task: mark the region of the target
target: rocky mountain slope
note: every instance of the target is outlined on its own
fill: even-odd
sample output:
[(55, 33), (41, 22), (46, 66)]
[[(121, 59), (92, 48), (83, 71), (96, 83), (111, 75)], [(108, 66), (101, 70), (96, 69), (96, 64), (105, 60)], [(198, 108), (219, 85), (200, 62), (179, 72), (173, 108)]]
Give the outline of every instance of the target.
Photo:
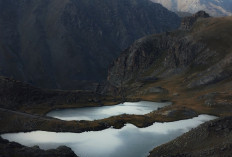
[(208, 157), (217, 157), (222, 156), (227, 157), (231, 156), (232, 152), (232, 140), (231, 142), (232, 134), (232, 117), (227, 117), (219, 119), (218, 119), (211, 122), (208, 122), (196, 128), (176, 139), (153, 150), (149, 156), (150, 157), (185, 157), (197, 157), (201, 156)]
[(130, 83), (143, 80), (157, 80), (173, 76), (179, 74), (185, 75), (185, 80), (186, 88), (195, 88), (200, 86), (213, 84), (230, 78), (232, 74), (231, 45), (232, 38), (231, 37), (232, 33), (230, 29), (232, 25), (232, 17), (216, 18), (206, 18), (210, 16), (203, 12), (199, 12), (191, 17), (184, 18), (181, 25), (180, 30), (145, 37), (138, 40), (122, 53), (119, 58), (115, 60), (109, 70), (108, 80), (110, 84), (117, 87), (130, 85)]
[(113, 95), (121, 95), (122, 98), (140, 98), (153, 101), (168, 100), (201, 112), (206, 106), (210, 106), (211, 113), (217, 114), (223, 114), (230, 115), (232, 110), (231, 106), (232, 102), (231, 96), (232, 92), (231, 88), (232, 84), (232, 49), (231, 45), (232, 39), (232, 32), (230, 28), (232, 27), (232, 17), (214, 18), (204, 18), (209, 16), (203, 12), (199, 12), (191, 17), (187, 17), (183, 19), (180, 29), (176, 31), (147, 36), (138, 40), (127, 49), (121, 53), (120, 57), (114, 61), (109, 69), (108, 76), (108, 83), (104, 92), (109, 93), (113, 93)]
[(135, 40), (147, 34), (169, 30), (179, 27), (180, 20), (178, 16), (159, 5), (146, 0), (51, 0), (0, 0), (0, 75), (6, 76), (19, 80), (28, 82), (40, 87), (51, 88), (72, 89), (81, 88), (83, 84), (90, 85), (90, 81), (98, 81), (105, 78), (108, 64), (116, 57), (121, 50), (125, 48)]
[(232, 14), (232, 0), (150, 0), (156, 3), (160, 3), (161, 4), (170, 10), (177, 12), (185, 12), (194, 13), (200, 10), (204, 10), (210, 14), (212, 16), (231, 16)]

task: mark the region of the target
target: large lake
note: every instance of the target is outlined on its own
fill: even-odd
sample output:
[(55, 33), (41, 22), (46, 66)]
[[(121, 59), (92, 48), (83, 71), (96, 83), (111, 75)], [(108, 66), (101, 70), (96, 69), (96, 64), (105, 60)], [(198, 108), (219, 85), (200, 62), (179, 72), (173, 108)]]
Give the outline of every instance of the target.
[(107, 118), (113, 116), (124, 114), (130, 114), (143, 115), (149, 113), (158, 109), (159, 108), (164, 107), (168, 105), (171, 105), (171, 102), (160, 103), (154, 102), (145, 101), (142, 101), (138, 102), (127, 102), (112, 106), (91, 107), (82, 108), (70, 109), (66, 109), (54, 110), (48, 113), (47, 116), (69, 121), (70, 120), (95, 120)]
[(99, 131), (95, 131), (79, 133), (57, 133), (53, 132), (37, 131), (26, 133), (18, 133), (2, 134), (2, 138), (17, 142), (27, 146), (31, 146), (38, 145), (40, 148), (45, 149), (55, 148), (62, 145), (65, 145), (71, 148), (78, 156), (83, 157), (144, 157), (148, 155), (150, 150), (157, 146), (172, 140), (193, 128), (207, 121), (212, 120), (216, 118), (215, 116), (204, 115), (200, 115), (200, 116), (190, 119), (164, 123), (155, 123), (151, 126), (146, 128), (138, 128), (131, 124), (127, 124), (126, 126), (121, 129), (116, 129), (110, 128), (105, 130)]

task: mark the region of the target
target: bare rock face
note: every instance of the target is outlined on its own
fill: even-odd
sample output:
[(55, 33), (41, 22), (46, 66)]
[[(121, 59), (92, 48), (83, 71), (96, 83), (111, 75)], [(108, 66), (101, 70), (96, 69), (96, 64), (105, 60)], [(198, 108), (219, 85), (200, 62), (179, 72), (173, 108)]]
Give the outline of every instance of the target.
[(210, 17), (208, 13), (207, 15), (207, 13), (203, 11), (200, 11), (195, 14), (189, 17), (184, 17), (182, 20), (181, 24), (180, 29), (185, 30), (190, 30), (195, 22), (199, 19), (202, 18), (208, 18)]
[[(117, 87), (123, 86), (127, 84), (132, 80), (136, 81), (143, 80), (143, 78), (149, 77), (154, 79), (158, 77), (164, 77), (174, 73), (178, 73), (182, 72), (191, 64), (198, 64), (198, 62), (193, 63), (196, 57), (205, 47), (205, 45), (198, 43), (194, 43), (188, 38), (180, 36), (175, 36), (164, 34), (160, 35), (156, 35), (143, 38), (135, 42), (132, 46), (122, 53), (118, 59), (114, 61), (113, 65), (109, 69), (108, 81), (113, 85)], [(165, 72), (161, 72), (165, 70)]]
[[(232, 39), (231, 37), (232, 33), (229, 28), (232, 24), (231, 21), (231, 17), (223, 18), (209, 18), (208, 14), (204, 12), (199, 12), (191, 17), (185, 18), (182, 24), (182, 29), (175, 31), (145, 37), (138, 40), (122, 53), (119, 58), (115, 60), (109, 69), (108, 76), (108, 83), (113, 86), (119, 89), (122, 88), (130, 88), (132, 84), (148, 78), (155, 80), (158, 80), (164, 78), (171, 77), (176, 74), (180, 74), (186, 77), (185, 82), (187, 84), (187, 88), (200, 87), (198, 86), (213, 84), (222, 81), (231, 77), (232, 73), (231, 47), (230, 43)], [(196, 20), (200, 18), (203, 20)]]

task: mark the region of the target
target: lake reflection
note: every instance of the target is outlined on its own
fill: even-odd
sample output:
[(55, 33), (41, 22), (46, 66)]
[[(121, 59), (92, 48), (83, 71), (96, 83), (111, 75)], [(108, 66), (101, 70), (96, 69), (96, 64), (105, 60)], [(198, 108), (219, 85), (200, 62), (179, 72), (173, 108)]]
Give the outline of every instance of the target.
[(155, 123), (151, 126), (146, 128), (138, 128), (131, 124), (127, 124), (126, 126), (121, 129), (116, 129), (110, 128), (105, 130), (99, 131), (95, 131), (80, 133), (59, 133), (40, 131), (36, 131), (28, 133), (14, 133), (1, 135), (2, 138), (17, 142), (27, 146), (32, 146), (37, 145), (41, 147), (39, 148), (46, 149), (55, 148), (62, 145), (65, 145), (71, 148), (78, 156), (83, 157), (135, 157), (143, 157), (147, 156), (150, 150), (157, 146), (167, 142), (179, 136), (193, 128), (207, 121), (212, 120), (216, 118), (215, 116), (203, 115), (190, 119), (172, 122), (164, 123)]
[(55, 110), (48, 113), (47, 116), (48, 116), (64, 120), (95, 120), (107, 118), (113, 116), (124, 114), (130, 114), (143, 115), (151, 112), (160, 108), (172, 104), (169, 102), (161, 103), (145, 101), (141, 101), (139, 102), (127, 102), (120, 104), (112, 106), (92, 107), (81, 108), (71, 109), (65, 109)]

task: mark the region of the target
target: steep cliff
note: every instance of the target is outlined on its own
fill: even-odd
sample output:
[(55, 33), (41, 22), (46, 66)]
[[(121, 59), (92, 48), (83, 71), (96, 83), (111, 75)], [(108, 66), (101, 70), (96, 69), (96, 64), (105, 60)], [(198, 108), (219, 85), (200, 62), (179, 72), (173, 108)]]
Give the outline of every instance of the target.
[[(131, 86), (138, 86), (147, 81), (151, 81), (156, 82), (163, 79), (171, 78), (177, 75), (181, 75), (184, 79), (181, 86), (184, 88), (192, 88), (217, 83), (231, 78), (232, 74), (232, 49), (231, 44), (232, 40), (231, 36), (232, 32), (230, 28), (232, 25), (232, 17), (216, 18), (201, 18), (204, 17), (208, 17), (208, 15), (204, 13), (198, 13), (191, 17), (184, 19), (180, 30), (145, 37), (138, 40), (122, 53), (119, 58), (115, 60), (109, 69), (108, 78), (109, 85), (116, 87), (117, 89), (124, 88), (131, 89)], [(193, 21), (190, 19), (194, 19), (195, 23), (189, 22), (188, 20)], [(203, 15), (198, 17), (199, 14)]]
[(83, 84), (88, 85), (93, 81), (101, 81), (106, 77), (108, 64), (117, 56), (119, 52), (131, 44), (136, 39), (148, 34), (170, 30), (178, 27), (180, 23), (179, 17), (165, 8), (158, 4), (155, 4), (147, 0), (52, 0), (0, 0), (0, 75), (11, 77), (15, 79), (28, 82), (40, 87), (51, 88), (72, 89), (81, 88)]

